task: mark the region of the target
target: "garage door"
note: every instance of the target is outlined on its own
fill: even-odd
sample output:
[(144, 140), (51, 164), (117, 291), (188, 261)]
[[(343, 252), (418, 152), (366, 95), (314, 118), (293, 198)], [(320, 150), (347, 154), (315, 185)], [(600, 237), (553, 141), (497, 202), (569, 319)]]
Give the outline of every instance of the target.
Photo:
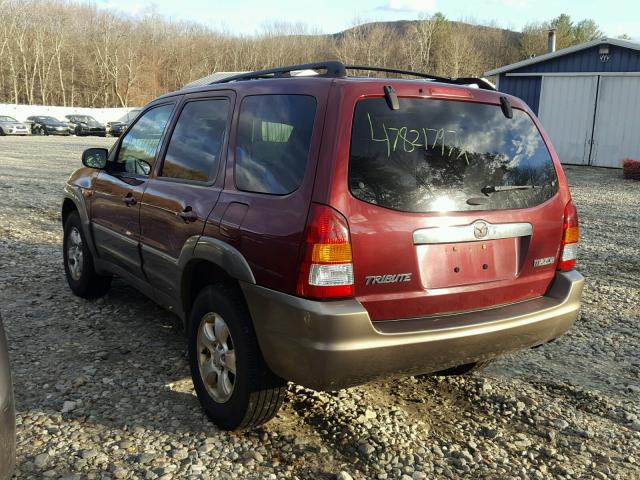
[(621, 167), (622, 160), (626, 158), (640, 159), (640, 76), (601, 76), (600, 81), (594, 135), (594, 143), (591, 158), (591, 164), (596, 166), (615, 167)]
[(543, 77), (539, 113), (540, 120), (548, 133), (562, 163), (577, 164), (588, 164), (591, 147), (591, 141), (597, 90), (597, 76), (555, 76), (551, 77)]

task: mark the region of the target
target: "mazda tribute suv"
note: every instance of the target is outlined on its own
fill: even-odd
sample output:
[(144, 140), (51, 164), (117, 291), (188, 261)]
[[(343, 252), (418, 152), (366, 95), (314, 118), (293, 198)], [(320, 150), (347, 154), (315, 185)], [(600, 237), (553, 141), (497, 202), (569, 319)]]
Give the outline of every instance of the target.
[[(497, 92), (485, 79), (449, 79), (426, 74), (327, 62), (240, 74), (209, 85), (165, 94), (147, 105), (110, 150), (94, 148), (84, 151), (82, 167), (67, 180), (62, 208), (64, 268), (71, 291), (82, 297), (103, 295), (116, 275), (180, 317), (186, 330), (193, 385), (205, 412), (223, 429), (251, 427), (271, 419), (280, 408), (288, 380), (317, 390), (335, 390), (383, 377), (441, 372), (463, 374), (506, 352), (543, 345), (564, 334), (577, 319), (584, 278), (575, 270), (578, 240), (578, 218), (560, 162), (537, 118), (522, 100)], [(366, 75), (373, 72), (386, 78), (348, 75), (348, 71)]]

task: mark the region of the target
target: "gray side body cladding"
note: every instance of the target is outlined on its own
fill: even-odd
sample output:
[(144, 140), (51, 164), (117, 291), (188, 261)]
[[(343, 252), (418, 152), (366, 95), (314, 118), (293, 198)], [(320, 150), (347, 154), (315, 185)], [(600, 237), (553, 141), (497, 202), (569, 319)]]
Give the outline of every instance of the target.
[[(182, 250), (178, 264), (182, 272), (188, 262), (195, 259), (205, 260), (217, 265), (231, 277), (239, 281), (255, 284), (255, 279), (251, 269), (248, 263), (242, 254), (232, 246), (222, 241), (212, 237), (207, 236), (191, 237), (187, 242)], [(187, 249), (188, 245), (196, 243), (190, 255)]]
[[(217, 266), (230, 277), (243, 283), (255, 284), (255, 278), (248, 263), (239, 250), (221, 240), (207, 236), (193, 236), (188, 239), (182, 249), (176, 265), (176, 273), (175, 282), (180, 288), (175, 290), (180, 293), (180, 298), (171, 299), (170, 302), (173, 306), (172, 310), (178, 314), (186, 324), (188, 312), (185, 300), (189, 297), (188, 292), (191, 282), (184, 276), (189, 276), (193, 266), (202, 261), (208, 262)], [(164, 300), (169, 300), (165, 296)]]

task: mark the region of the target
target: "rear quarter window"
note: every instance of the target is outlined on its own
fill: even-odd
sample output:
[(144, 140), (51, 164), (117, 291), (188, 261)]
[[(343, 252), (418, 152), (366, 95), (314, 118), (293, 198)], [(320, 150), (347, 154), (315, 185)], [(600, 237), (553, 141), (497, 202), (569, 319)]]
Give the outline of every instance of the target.
[(315, 97), (302, 95), (257, 95), (245, 97), (242, 102), (239, 116), (237, 142), (235, 153), (235, 180), (239, 190), (268, 194), (283, 195), (293, 192), (301, 185), (307, 164), (316, 108)]
[[(411, 212), (494, 210), (532, 207), (549, 199), (557, 192), (558, 184), (556, 171), (547, 147), (537, 128), (527, 113), (514, 108), (512, 119), (504, 117), (500, 106), (458, 101), (426, 99), (400, 99), (400, 110), (390, 110), (382, 97), (358, 101), (355, 110), (351, 141), (349, 183), (352, 194), (360, 200), (396, 210)], [(528, 189), (483, 193), (487, 186), (524, 186)]]

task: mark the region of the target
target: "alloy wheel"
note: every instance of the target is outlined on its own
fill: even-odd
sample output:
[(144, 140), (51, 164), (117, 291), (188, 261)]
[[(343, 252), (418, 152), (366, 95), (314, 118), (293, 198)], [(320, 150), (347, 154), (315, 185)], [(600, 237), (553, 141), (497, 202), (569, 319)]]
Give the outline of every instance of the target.
[(198, 363), (201, 379), (208, 393), (215, 402), (224, 403), (231, 397), (234, 389), (236, 377), (236, 359), (233, 341), (227, 324), (219, 314), (210, 312), (202, 317), (198, 330), (197, 340), (198, 356)]
[(73, 280), (78, 281), (82, 275), (83, 263), (83, 247), (82, 238), (78, 229), (75, 226), (70, 229), (68, 238), (67, 249), (67, 262), (69, 271)]

